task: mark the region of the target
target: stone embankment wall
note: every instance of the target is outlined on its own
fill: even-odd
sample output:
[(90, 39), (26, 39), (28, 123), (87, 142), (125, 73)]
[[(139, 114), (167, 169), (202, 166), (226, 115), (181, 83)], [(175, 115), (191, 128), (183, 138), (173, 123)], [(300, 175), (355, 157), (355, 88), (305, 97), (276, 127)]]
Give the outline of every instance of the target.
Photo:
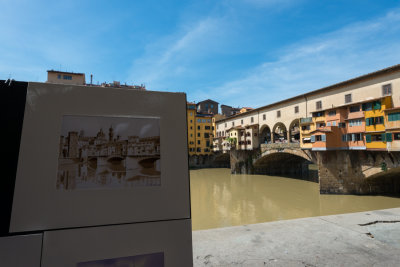
[(317, 152), (318, 170), (320, 181), (320, 193), (347, 194), (396, 194), (400, 193), (400, 152), (362, 151), (326, 151), (326, 152)]
[(191, 169), (208, 168), (229, 168), (230, 166), (230, 157), (229, 153), (225, 153), (219, 152), (218, 153), (214, 153), (209, 155), (195, 155), (189, 156), (189, 168)]
[[(298, 178), (320, 183), (320, 193), (325, 194), (381, 194), (400, 195), (400, 152), (370, 151), (327, 151), (309, 152), (310, 162), (303, 157), (297, 156), (292, 153), (285, 153), (286, 150), (278, 151), (267, 151), (272, 153), (265, 153), (261, 154), (260, 150), (231, 150), (230, 157), (232, 174), (264, 174)], [(317, 164), (317, 170), (312, 170), (309, 166), (312, 162)]]

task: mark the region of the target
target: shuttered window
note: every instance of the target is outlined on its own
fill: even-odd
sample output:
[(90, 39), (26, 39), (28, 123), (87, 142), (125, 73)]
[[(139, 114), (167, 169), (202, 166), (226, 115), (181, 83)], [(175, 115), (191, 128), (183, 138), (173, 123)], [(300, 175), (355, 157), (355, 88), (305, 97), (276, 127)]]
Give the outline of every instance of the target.
[(398, 113), (394, 113), (388, 114), (388, 121), (399, 121), (400, 119), (400, 112), (396, 112)]
[(326, 135), (321, 135), (321, 140), (322, 142), (326, 142)]
[(366, 141), (367, 143), (371, 143), (371, 135), (367, 134), (366, 137)]
[(311, 142), (314, 143), (315, 141), (315, 136), (313, 134), (311, 137)]
[(392, 133), (386, 133), (386, 141), (388, 142), (392, 142)]

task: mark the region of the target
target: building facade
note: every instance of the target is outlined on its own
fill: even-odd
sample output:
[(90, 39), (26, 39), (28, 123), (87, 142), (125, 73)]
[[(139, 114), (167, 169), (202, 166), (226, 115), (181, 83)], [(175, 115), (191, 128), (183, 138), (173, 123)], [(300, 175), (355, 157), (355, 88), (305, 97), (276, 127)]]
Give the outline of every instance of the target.
[(232, 131), (237, 131), (238, 127), (245, 128), (251, 126), (257, 126), (253, 133), (257, 134), (259, 142), (252, 142), (250, 146), (241, 146), (240, 149), (253, 149), (259, 147), (259, 144), (280, 143), (298, 143), (302, 149), (325, 150), (354, 149), (381, 150), (398, 148), (397, 140), (400, 136), (397, 122), (400, 104), (400, 64), (336, 84), (240, 114), (216, 122), (216, 138), (222, 137), (222, 141), (214, 141), (214, 151), (223, 150), (223, 139), (229, 138)]
[(214, 129), (213, 122), (213, 114), (206, 114), (198, 113), (196, 107), (196, 103), (187, 103), (187, 114), (188, 136), (188, 149), (189, 155), (208, 155), (212, 153), (213, 139), (214, 134), (213, 133)]
[(47, 72), (48, 76), (46, 82), (49, 83), (62, 84), (81, 85), (85, 85), (86, 83), (85, 78), (85, 74), (83, 73), (65, 72), (52, 70), (48, 70)]

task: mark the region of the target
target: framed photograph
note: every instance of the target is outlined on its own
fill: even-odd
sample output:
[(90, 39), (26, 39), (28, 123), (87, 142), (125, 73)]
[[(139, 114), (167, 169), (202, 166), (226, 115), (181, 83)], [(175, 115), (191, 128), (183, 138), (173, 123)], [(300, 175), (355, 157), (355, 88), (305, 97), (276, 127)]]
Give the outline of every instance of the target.
[(44, 234), (42, 260), (42, 267), (52, 266), (99, 267), (139, 266), (144, 267), (160, 267), (193, 266), (192, 254), (191, 223), (190, 219), (143, 223), (129, 224), (114, 226), (94, 227), (64, 230), (46, 231)]
[(10, 224), (10, 232), (19, 232), (151, 221), (190, 218), (189, 179), (188, 175), (186, 121), (186, 94), (180, 93), (141, 91), (132, 89), (62, 85), (43, 83), (29, 83), (27, 89)]

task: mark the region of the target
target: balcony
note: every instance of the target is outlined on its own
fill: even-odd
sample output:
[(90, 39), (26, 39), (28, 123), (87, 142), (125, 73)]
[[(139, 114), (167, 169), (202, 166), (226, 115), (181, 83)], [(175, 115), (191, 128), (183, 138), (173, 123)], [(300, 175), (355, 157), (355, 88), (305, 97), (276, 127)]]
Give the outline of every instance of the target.
[(301, 118), (300, 120), (300, 124), (312, 123), (312, 117), (309, 117), (305, 118)]

